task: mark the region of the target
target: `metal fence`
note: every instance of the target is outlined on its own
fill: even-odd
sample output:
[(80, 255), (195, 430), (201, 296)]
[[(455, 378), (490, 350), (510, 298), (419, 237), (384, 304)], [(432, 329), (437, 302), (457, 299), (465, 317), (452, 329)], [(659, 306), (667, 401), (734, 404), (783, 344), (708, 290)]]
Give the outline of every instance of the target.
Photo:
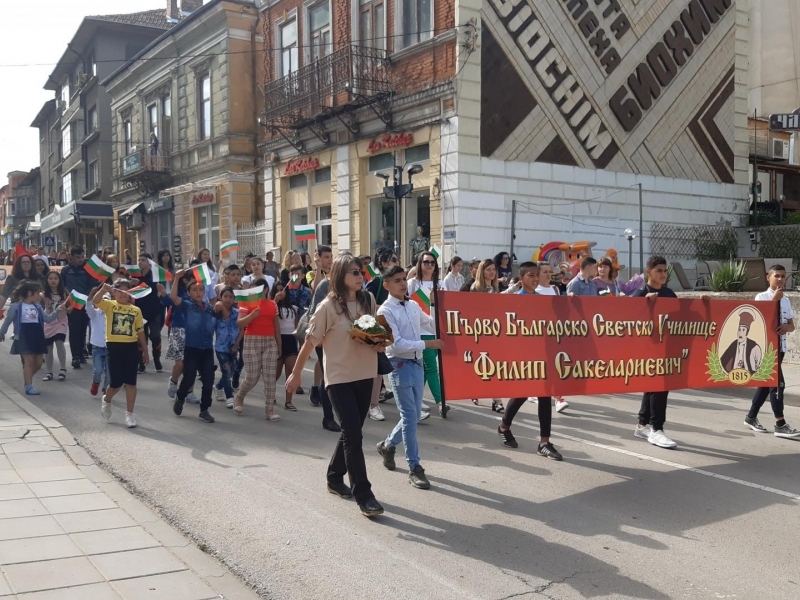
[(241, 223), (237, 225), (237, 236), (236, 238), (240, 245), (239, 256), (242, 257), (251, 252), (256, 256), (264, 257), (268, 249), (267, 238), (267, 230), (266, 221), (257, 221), (249, 223)]
[(652, 253), (663, 256), (670, 261), (677, 260), (728, 260), (737, 255), (738, 239), (735, 228), (730, 225), (717, 225), (684, 227), (661, 223), (654, 223), (651, 228), (650, 244)]
[(772, 226), (764, 227), (759, 229), (760, 243), (758, 248), (759, 254), (762, 258), (789, 257), (793, 258), (795, 262), (800, 262), (800, 225), (784, 225), (782, 226)]

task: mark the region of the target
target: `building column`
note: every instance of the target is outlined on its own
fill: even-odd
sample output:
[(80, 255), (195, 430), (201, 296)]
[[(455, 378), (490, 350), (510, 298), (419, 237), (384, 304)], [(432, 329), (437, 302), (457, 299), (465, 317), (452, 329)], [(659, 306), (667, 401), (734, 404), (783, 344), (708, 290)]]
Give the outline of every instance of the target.
[(351, 209), (350, 204), (351, 200), (350, 185), (350, 144), (335, 148), (334, 163), (332, 171), (332, 175), (335, 185), (335, 192), (337, 231), (337, 251), (350, 250), (352, 241), (351, 236)]

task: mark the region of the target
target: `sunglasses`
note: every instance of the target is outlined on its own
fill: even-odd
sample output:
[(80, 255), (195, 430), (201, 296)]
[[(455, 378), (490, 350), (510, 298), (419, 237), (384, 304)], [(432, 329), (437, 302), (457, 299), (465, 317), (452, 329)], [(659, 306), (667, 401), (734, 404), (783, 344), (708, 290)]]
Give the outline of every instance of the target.
[(436, 264), (436, 262), (435, 261), (423, 260), (422, 263), (423, 265), (430, 266), (435, 266)]
[(351, 274), (357, 277), (363, 277), (363, 273), (358, 269), (354, 269), (348, 272)]

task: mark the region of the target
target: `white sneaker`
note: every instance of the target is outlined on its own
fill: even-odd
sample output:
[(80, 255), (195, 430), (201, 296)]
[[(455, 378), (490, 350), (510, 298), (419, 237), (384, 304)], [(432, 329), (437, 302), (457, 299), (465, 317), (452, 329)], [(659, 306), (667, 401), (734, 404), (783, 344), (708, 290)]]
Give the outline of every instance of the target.
[(111, 402), (106, 402), (106, 398), (105, 393), (102, 397), (101, 408), (100, 412), (103, 417), (107, 420), (109, 420), (111, 416), (111, 409), (112, 405)]
[(187, 395), (185, 402), (189, 403), (190, 404), (200, 404), (200, 399), (192, 392)]
[(125, 417), (125, 422), (127, 427), (129, 428), (133, 428), (137, 427), (137, 423), (132, 413), (128, 412), (126, 412)]
[(168, 385), (167, 393), (169, 397), (174, 399), (176, 395), (178, 384), (174, 382), (170, 379)]
[(381, 406), (377, 406), (377, 405), (369, 410), (369, 415), (370, 419), (377, 421), (384, 421), (385, 417), (380, 407)]
[(225, 401), (225, 394), (223, 389), (217, 388), (215, 387), (216, 400), (219, 401)]
[(528, 401), (535, 404), (538, 404), (538, 398), (536, 397), (528, 397)]
[(430, 411), (428, 411), (422, 410), (419, 419), (418, 423), (428, 419), (431, 415)]
[(662, 430), (654, 430), (649, 434), (648, 438), (648, 442), (659, 447), (669, 449), (676, 448), (677, 444), (672, 440), (666, 436)]
[(234, 407), (235, 399), (233, 398), (227, 398), (226, 401), (226, 408), (231, 409)]
[(562, 399), (557, 399), (555, 405), (555, 409), (557, 413), (561, 413), (562, 412), (567, 408), (569, 407), (569, 403), (566, 401)]
[(637, 424), (634, 430), (634, 436), (638, 438), (644, 439), (648, 439), (652, 431), (650, 424), (640, 428)]

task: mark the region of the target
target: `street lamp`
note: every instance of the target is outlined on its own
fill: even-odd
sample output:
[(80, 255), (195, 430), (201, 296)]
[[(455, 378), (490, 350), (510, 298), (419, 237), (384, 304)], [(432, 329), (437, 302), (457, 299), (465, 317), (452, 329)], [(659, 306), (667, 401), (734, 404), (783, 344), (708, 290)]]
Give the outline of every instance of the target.
[(628, 241), (629, 247), (629, 263), (628, 270), (629, 280), (633, 277), (632, 271), (633, 267), (632, 258), (632, 243), (636, 236), (635, 230), (628, 228), (623, 232), (625, 237)]
[(779, 210), (779, 224), (783, 226), (783, 206), (785, 199), (786, 198), (784, 194), (780, 194), (778, 198)]
[(386, 198), (395, 200), (394, 213), (395, 252), (400, 256), (400, 246), (401, 200), (411, 194), (413, 190), (413, 184), (412, 180), (413, 176), (422, 173), (423, 169), (421, 165), (415, 164), (410, 166), (407, 172), (408, 182), (404, 184), (402, 183), (404, 167), (397, 164), (395, 156), (395, 161), (391, 175), (384, 172), (376, 172), (375, 176), (384, 179), (384, 184), (383, 193)]

